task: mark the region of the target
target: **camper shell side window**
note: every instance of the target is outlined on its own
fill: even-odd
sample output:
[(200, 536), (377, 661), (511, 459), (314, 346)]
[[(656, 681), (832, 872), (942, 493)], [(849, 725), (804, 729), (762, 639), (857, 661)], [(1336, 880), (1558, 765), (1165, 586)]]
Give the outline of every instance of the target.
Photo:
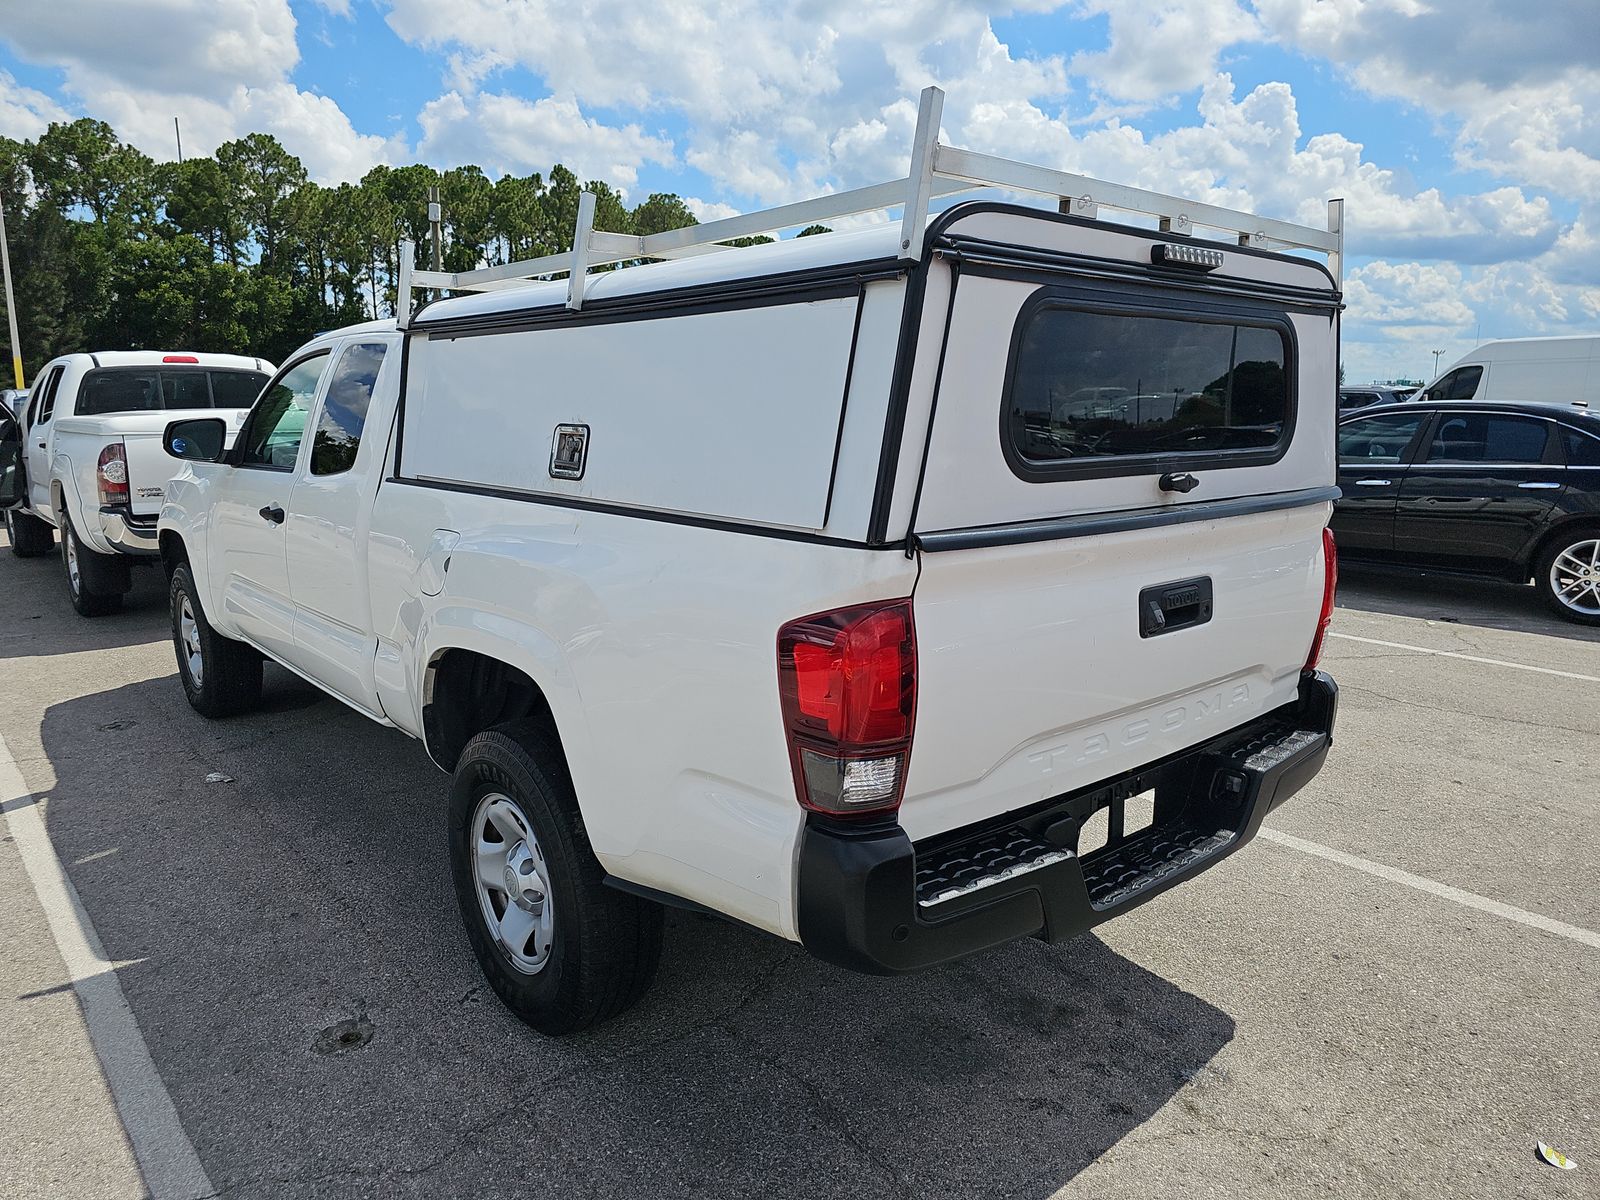
[(1294, 427), (1296, 358), (1293, 329), (1286, 317), (1266, 306), (1209, 308), (1179, 301), (1135, 300), (1128, 293), (1091, 300), (1051, 289), (1022, 306), (1014, 332), (1002, 403), (1001, 439), (1007, 462), (1019, 477), (1032, 481), (1161, 473), (1167, 471), (1271, 464), (1285, 455)]

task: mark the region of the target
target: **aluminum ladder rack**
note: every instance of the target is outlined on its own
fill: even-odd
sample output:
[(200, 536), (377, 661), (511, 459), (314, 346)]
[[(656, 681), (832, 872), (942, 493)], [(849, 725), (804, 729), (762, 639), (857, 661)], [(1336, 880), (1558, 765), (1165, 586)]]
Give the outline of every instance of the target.
[(1328, 200), (1326, 229), (1292, 223), (941, 144), (938, 139), (944, 92), (929, 86), (921, 94), (909, 176), (720, 220), (639, 236), (594, 229), (595, 195), (581, 192), (571, 251), (458, 273), (417, 269), (413, 242), (401, 241), (396, 316), (399, 328), (407, 328), (413, 314), (413, 292), (420, 288), (473, 293), (501, 289), (567, 272), (567, 308), (581, 309), (587, 274), (592, 267), (652, 259), (674, 259), (729, 250), (728, 240), (782, 231), (838, 218), (902, 207), (900, 259), (919, 260), (931, 201), (947, 195), (992, 187), (1054, 197), (1061, 212), (1096, 220), (1101, 207), (1158, 219), (1161, 231), (1187, 237), (1198, 227), (1220, 231), (1241, 246), (1322, 252), (1337, 289), (1342, 289), (1343, 243), (1343, 199)]

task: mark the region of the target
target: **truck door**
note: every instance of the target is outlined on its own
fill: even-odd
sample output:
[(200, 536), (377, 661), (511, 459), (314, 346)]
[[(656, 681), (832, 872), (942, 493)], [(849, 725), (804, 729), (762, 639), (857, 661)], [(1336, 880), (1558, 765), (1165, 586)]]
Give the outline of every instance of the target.
[(1398, 501), (1395, 528), (1395, 552), (1414, 564), (1457, 569), (1499, 571), (1520, 560), (1525, 549), (1549, 520), (1561, 491), (1564, 473), (1554, 421), (1505, 411), (1455, 411), (1441, 410), (1427, 446), (1407, 475)]
[(1430, 409), (1418, 408), (1410, 411), (1376, 415), (1341, 423), (1338, 440), (1339, 468), (1338, 479), (1343, 495), (1336, 503), (1332, 524), (1340, 550), (1361, 558), (1386, 558), (1393, 555), (1396, 506), (1408, 465), (1415, 454), (1419, 432), (1432, 414)]
[(47, 368), (37, 387), (36, 399), (30, 402), (29, 410), (33, 413), (32, 423), (24, 432), (25, 461), (28, 486), (28, 506), (40, 514), (49, 514), (53, 523), (50, 487), (50, 437), (56, 394), (65, 368), (62, 364)]
[(326, 686), (366, 709), (380, 709), (372, 683), (374, 645), (367, 584), (365, 543), (373, 494), (385, 448), (379, 438), (370, 443), (362, 438), (370, 403), (377, 388), (387, 395), (395, 391), (399, 354), (389, 363), (390, 339), (369, 336), (349, 340), (340, 347), (313, 421), (309, 452), (303, 456), (284, 528), (290, 585), (295, 609), (296, 664)]
[(284, 368), (261, 396), (242, 428), (230, 461), (234, 467), (221, 482), (213, 512), (215, 527), (210, 538), (212, 574), (216, 581), (215, 603), (225, 621), (231, 621), (245, 638), (284, 660), (296, 663), (293, 641), (293, 612), (286, 559), (284, 527), (295, 484), (306, 424), (331, 356), (322, 349)]

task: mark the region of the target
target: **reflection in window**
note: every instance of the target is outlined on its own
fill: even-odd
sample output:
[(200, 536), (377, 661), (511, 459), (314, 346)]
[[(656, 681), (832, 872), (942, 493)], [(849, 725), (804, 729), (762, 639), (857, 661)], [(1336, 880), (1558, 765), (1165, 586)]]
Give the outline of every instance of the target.
[(1045, 308), (1030, 319), (1018, 351), (1008, 404), (1011, 444), (1027, 459), (1045, 462), (1095, 460), (1132, 455), (1268, 450), (1280, 444), (1289, 414), (1285, 338), (1276, 329), (1159, 317)]
[(1525, 417), (1480, 413), (1442, 414), (1428, 454), (1428, 462), (1493, 463), (1539, 463), (1544, 457), (1549, 428), (1546, 422)]
[(1359, 466), (1363, 464), (1399, 463), (1422, 421), (1424, 412), (1380, 415), (1341, 424), (1338, 436), (1338, 457), (1342, 465)]
[(263, 393), (240, 436), (243, 446), (239, 460), (240, 464), (286, 469), (293, 468), (303, 436), (307, 416), (316, 393), (318, 383), (329, 359), (325, 350), (301, 362), (287, 371)]
[(311, 471), (315, 475), (331, 475), (351, 469), (355, 461), (374, 386), (387, 349), (385, 343), (360, 343), (349, 347), (342, 355), (329, 385), (313, 443)]

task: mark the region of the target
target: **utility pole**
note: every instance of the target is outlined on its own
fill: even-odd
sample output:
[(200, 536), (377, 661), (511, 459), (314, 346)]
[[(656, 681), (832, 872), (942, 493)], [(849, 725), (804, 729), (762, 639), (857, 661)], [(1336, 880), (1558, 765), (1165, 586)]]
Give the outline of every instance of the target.
[(7, 312), (15, 389), (21, 390), (24, 386), (23, 366), (14, 297), (2, 197), (0, 197), (0, 268), (3, 268), (4, 292)]
[(1432, 351), (1434, 358), (1434, 376), (1437, 377), (1438, 367), (1438, 362), (1444, 351), (1436, 349)]
[(179, 118), (175, 115), (174, 120), (175, 133), (177, 145), (177, 153), (178, 161), (181, 165), (184, 161), (183, 156), (181, 140), (181, 129), (179, 123)]
[(442, 271), (442, 213), (440, 188), (435, 184), (429, 188), (428, 199), (428, 216), (432, 246), (432, 270)]

